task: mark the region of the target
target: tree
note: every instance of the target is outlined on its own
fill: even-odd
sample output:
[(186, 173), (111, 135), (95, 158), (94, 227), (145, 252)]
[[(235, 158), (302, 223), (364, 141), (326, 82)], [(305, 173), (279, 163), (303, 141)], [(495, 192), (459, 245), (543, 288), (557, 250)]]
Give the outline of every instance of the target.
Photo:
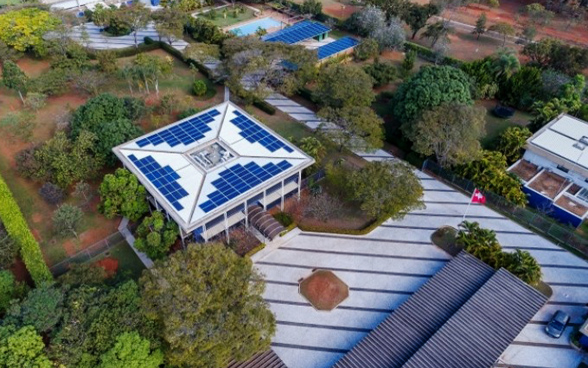
[(508, 23), (504, 22), (499, 22), (487, 28), (490, 31), (495, 32), (499, 34), (503, 37), (503, 42), (502, 46), (504, 47), (506, 43), (506, 38), (509, 36), (513, 36), (516, 32), (513, 26)]
[(312, 16), (316, 16), (322, 13), (322, 4), (320, 1), (314, 0), (304, 0), (299, 9), (302, 14), (304, 14)]
[(198, 79), (194, 81), (193, 87), (193, 91), (196, 96), (203, 96), (207, 91), (207, 86), (205, 82), (202, 80)]
[(152, 350), (150, 347), (150, 341), (141, 337), (137, 332), (127, 332), (118, 336), (116, 343), (110, 350), (101, 356), (101, 363), (99, 368), (117, 368), (121, 367), (130, 368), (158, 368), (163, 362), (163, 353), (159, 350)]
[(522, 156), (522, 152), (528, 138), (530, 138), (532, 134), (528, 128), (524, 127), (514, 126), (506, 129), (500, 136), (498, 150), (506, 157), (508, 164), (512, 164), (518, 160)]
[[(510, 78), (501, 80), (501, 87), (498, 96), (503, 103), (523, 109), (529, 109), (535, 100), (538, 100), (541, 92), (541, 70), (538, 68), (533, 66), (525, 65), (517, 72), (513, 74)], [(515, 64), (510, 64), (514, 67)]]
[(372, 38), (377, 41), (380, 48), (380, 50), (398, 50), (403, 48), (406, 39), (406, 35), (400, 19), (393, 17), (388, 22), (385, 26), (382, 27), (375, 30), (371, 35)]
[(386, 22), (386, 17), (384, 13), (381, 9), (377, 7), (372, 5), (368, 5), (357, 13), (357, 16), (354, 17), (354, 28), (356, 28), (358, 32), (361, 36), (368, 36), (374, 33), (377, 29), (385, 26)]
[(313, 93), (313, 100), (323, 106), (338, 108), (353, 106), (370, 106), (375, 98), (372, 88), (373, 82), (370, 76), (365, 73), (359, 66), (340, 64), (330, 64), (319, 75), (317, 81), (317, 86)]
[(107, 218), (113, 218), (116, 216), (123, 216), (128, 218), (132, 221), (138, 221), (149, 209), (146, 197), (147, 193), (144, 187), (140, 185), (136, 177), (129, 171), (125, 169), (117, 169), (114, 174), (109, 174), (105, 175), (99, 189), (101, 200), (99, 207), (99, 211)]
[(28, 93), (26, 99), (24, 103), (26, 108), (30, 110), (35, 112), (39, 110), (45, 106), (46, 102), (47, 96), (41, 93), (31, 92), (32, 93)]
[(410, 2), (405, 0), (370, 0), (366, 2), (371, 6), (376, 7), (380, 9), (384, 12), (387, 19), (394, 17), (402, 17), (408, 10), (410, 6)]
[(489, 151), (483, 150), (480, 158), (460, 167), (455, 168), (456, 173), (474, 182), (480, 189), (490, 191), (503, 197), (512, 203), (518, 206), (525, 206), (527, 202), (527, 196), (522, 190), (521, 182), (506, 171), (506, 157), (498, 151)]
[(462, 247), (466, 251), (496, 269), (501, 268), (502, 254), (501, 247), (496, 237), (496, 233), (492, 230), (481, 228), (477, 222), (473, 222), (463, 221), (459, 226), (459, 231), (457, 236), (456, 243)]
[(26, 94), (27, 88), (28, 78), (24, 72), (13, 62), (8, 60), (3, 63), (2, 72), (2, 82), (7, 88), (12, 89), (18, 92), (20, 98), (23, 104), (26, 104), (22, 93)]
[(452, 31), (448, 24), (443, 19), (434, 23), (429, 24), (421, 35), (421, 38), (430, 39), (431, 41), (431, 47), (434, 47), (437, 42), (441, 39), (446, 37)]
[(153, 260), (163, 258), (168, 252), (170, 248), (175, 242), (179, 234), (177, 225), (172, 221), (167, 221), (162, 213), (158, 211), (154, 211), (151, 216), (145, 217), (137, 229), (135, 247), (139, 250), (146, 253)]
[(479, 17), (476, 22), (475, 27), (472, 33), (476, 35), (476, 39), (479, 39), (480, 35), (484, 34), (486, 31), (486, 27), (487, 17), (485, 12), (483, 12)]
[(65, 197), (63, 190), (59, 187), (49, 182), (44, 184), (39, 190), (39, 193), (44, 200), (48, 203), (52, 205), (57, 205), (61, 203)]
[(533, 25), (539, 24), (544, 26), (550, 23), (555, 15), (552, 11), (546, 10), (542, 4), (538, 3), (533, 3), (525, 6), (524, 11), (530, 20)]
[(79, 207), (72, 205), (66, 203), (60, 206), (54, 213), (52, 218), (53, 222), (54, 231), (61, 236), (65, 236), (71, 233), (78, 239), (78, 229), (83, 216), (83, 212)]
[[(355, 149), (369, 151), (383, 147), (383, 121), (370, 107), (364, 106), (347, 106), (339, 109), (328, 107), (324, 108), (319, 111), (318, 116), (326, 121), (319, 124), (318, 131), (332, 140), (339, 146), (339, 152), (345, 147), (351, 150)], [(333, 124), (337, 125), (334, 128)]]
[(186, 22), (186, 18), (184, 14), (172, 8), (163, 8), (153, 13), (153, 17), (156, 30), (160, 36), (167, 40), (168, 44), (171, 45), (183, 36), (184, 29), (184, 25)]
[(380, 63), (379, 59), (376, 59), (373, 64), (368, 64), (363, 67), (363, 69), (366, 73), (372, 77), (374, 85), (377, 87), (391, 83), (396, 78), (397, 70), (396, 66), (390, 62), (385, 61)]
[(78, 287), (83, 285), (94, 286), (103, 286), (105, 281), (109, 276), (106, 271), (105, 268), (100, 266), (95, 263), (71, 263), (67, 272), (59, 277), (58, 281), (60, 285), (70, 287)]
[(15, 295), (15, 286), (16, 282), (13, 273), (7, 270), (0, 270), (0, 313), (4, 314), (5, 311), (10, 304)]
[(9, 235), (2, 221), (0, 221), (0, 267), (4, 269), (10, 268), (13, 264), (16, 256), (18, 255), (19, 249), (17, 242)]
[(394, 116), (403, 124), (407, 124), (418, 119), (423, 112), (445, 103), (457, 103), (469, 105), (473, 103), (471, 90), (472, 88), (469, 76), (460, 70), (449, 66), (426, 66), (421, 68), (418, 72), (400, 86), (395, 94), (394, 101)]
[(129, 117), (126, 114), (123, 100), (109, 93), (104, 93), (90, 99), (83, 105), (78, 108), (73, 115), (71, 126), (71, 134), (74, 138), (83, 130), (95, 132), (100, 125), (111, 121)]
[(378, 55), (380, 51), (379, 49), (379, 45), (377, 41), (371, 38), (365, 38), (360, 44), (355, 47), (353, 51), (355, 57), (359, 60), (365, 60), (369, 59)]
[(104, 123), (98, 126), (95, 133), (98, 138), (95, 150), (97, 154), (104, 158), (107, 165), (114, 166), (118, 160), (112, 151), (112, 148), (137, 137), (143, 134), (143, 130), (128, 119), (122, 118)]
[(439, 9), (436, 5), (431, 3), (422, 5), (414, 3), (411, 3), (406, 13), (402, 18), (411, 29), (413, 31), (411, 39), (415, 39), (416, 35), (420, 29), (426, 26), (427, 22), (431, 17), (440, 13)]
[(492, 70), (494, 73), (497, 80), (501, 78), (508, 80), (511, 77), (520, 69), (520, 63), (516, 54), (515, 50), (506, 48), (498, 51), (494, 57), (492, 65)]
[(146, 271), (140, 279), (144, 312), (148, 319), (156, 321), (161, 327), (161, 334), (167, 345), (166, 359), (170, 365), (209, 368), (222, 368), (232, 359), (243, 362), (254, 354), (268, 349), (275, 330), (275, 318), (262, 297), (264, 286), (263, 280), (253, 267), (250, 259), (240, 257), (221, 243), (205, 244), (190, 244), (185, 251), (177, 252), (164, 260), (156, 261), (154, 267)]
[(315, 161), (314, 166), (319, 166), (325, 156), (327, 152), (326, 148), (318, 138), (312, 136), (308, 136), (301, 139), (298, 145), (305, 153), (312, 157)]
[(21, 52), (32, 51), (39, 55), (43, 54), (45, 50), (45, 43), (43, 36), (48, 32), (52, 30), (61, 22), (49, 12), (38, 8), (31, 7), (18, 10), (9, 11), (0, 15), (0, 40), (17, 51)]
[(51, 368), (53, 365), (43, 351), (45, 347), (41, 335), (40, 337), (32, 326), (27, 326), (17, 329), (14, 326), (8, 325), (0, 327), (0, 367), (5, 368), (25, 367), (46, 368)]
[(529, 25), (523, 28), (521, 35), (521, 37), (525, 39), (527, 43), (528, 44), (532, 42), (536, 36), (537, 34), (537, 30), (535, 26)]
[(409, 77), (414, 67), (416, 59), (416, 52), (413, 50), (408, 50), (405, 54), (402, 63), (400, 67), (401, 73), (403, 78)]
[(559, 95), (547, 101), (536, 101), (532, 106), (534, 118), (533, 118), (529, 127), (533, 131), (537, 131), (544, 125), (562, 113), (577, 113), (582, 107), (582, 100), (581, 96), (585, 88), (585, 77), (582, 75), (577, 75), (571, 82), (562, 86)]
[(319, 221), (326, 222), (332, 217), (341, 212), (342, 208), (342, 205), (338, 198), (332, 196), (325, 192), (315, 195), (309, 200), (307, 205), (304, 211), (304, 215), (312, 217), (318, 219)]
[(150, 20), (151, 16), (151, 11), (145, 7), (144, 3), (140, 2), (133, 2), (132, 4), (124, 9), (124, 14), (127, 19), (130, 26), (131, 33), (133, 32), (135, 47), (138, 48), (137, 32), (147, 26)]
[(78, 73), (75, 73), (73, 77), (73, 83), (75, 88), (81, 92), (89, 95), (94, 96), (98, 95), (101, 89), (106, 86), (109, 81), (108, 74), (95, 70), (90, 70), (82, 72)]
[(422, 200), (423, 189), (418, 178), (414, 173), (411, 166), (401, 161), (388, 162), (380, 161), (370, 162), (362, 168), (352, 173), (349, 179), (349, 185), (352, 190), (352, 198), (360, 202), (360, 208), (373, 218), (390, 217), (394, 219), (401, 219), (408, 211), (424, 208)]
[(546, 69), (550, 68), (554, 70), (562, 72), (570, 76), (581, 73), (583, 69), (588, 68), (588, 49), (580, 47), (565, 44), (558, 40), (548, 38), (544, 38), (539, 41), (527, 44), (523, 49), (522, 54), (528, 57), (532, 63), (538, 64), (541, 68)]
[(534, 257), (527, 251), (517, 249), (512, 253), (503, 252), (502, 266), (523, 281), (531, 285), (537, 285), (541, 280), (542, 274), (540, 265)]
[(168, 75), (173, 71), (173, 61), (170, 56), (162, 58), (157, 56), (144, 53), (140, 53), (135, 57), (134, 66), (136, 69), (136, 75), (140, 76), (144, 83), (148, 93), (149, 93), (148, 87), (149, 83), (153, 84), (157, 96), (159, 96), (159, 79)]
[(6, 313), (4, 320), (5, 325), (13, 325), (19, 328), (25, 326), (32, 326), (37, 331), (41, 333), (47, 333), (53, 330), (58, 324), (64, 312), (64, 299), (65, 295), (63, 290), (56, 286), (45, 283), (28, 292), (28, 296), (18, 303), (11, 305)]
[(480, 147), (479, 139), (483, 136), (484, 132), (486, 110), (469, 105), (453, 103), (438, 106), (423, 113), (421, 118), (411, 125), (405, 125), (403, 131), (404, 135), (413, 142), (413, 150), (425, 156), (435, 154), (437, 161), (441, 166), (449, 166), (466, 163), (473, 160), (479, 155)]
[(195, 60), (201, 63), (204, 63), (209, 61), (213, 61), (221, 59), (220, 52), (220, 48), (217, 44), (196, 43), (194, 44), (190, 44), (184, 49), (183, 53), (186, 58)]

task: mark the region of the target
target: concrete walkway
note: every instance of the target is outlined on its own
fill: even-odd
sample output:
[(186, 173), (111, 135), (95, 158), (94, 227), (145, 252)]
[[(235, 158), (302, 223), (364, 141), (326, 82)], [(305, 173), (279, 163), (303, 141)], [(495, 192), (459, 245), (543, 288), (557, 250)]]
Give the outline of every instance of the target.
[[(310, 109), (278, 93), (274, 93), (264, 100), (279, 110), (287, 114), (292, 118), (304, 124), (312, 130), (316, 130), (323, 121)], [(374, 151), (368, 152), (353, 150), (354, 153), (368, 161), (372, 161), (391, 160), (395, 159), (391, 154), (381, 149), (379, 149)], [(336, 129), (341, 129), (334, 124), (326, 123), (331, 125), (329, 128)]]
[(128, 227), (129, 219), (124, 217), (118, 227), (119, 232), (124, 236), (126, 241), (136, 254), (147, 269), (153, 267), (153, 262), (145, 253), (141, 252), (135, 248), (134, 243), (135, 243), (135, 239)]

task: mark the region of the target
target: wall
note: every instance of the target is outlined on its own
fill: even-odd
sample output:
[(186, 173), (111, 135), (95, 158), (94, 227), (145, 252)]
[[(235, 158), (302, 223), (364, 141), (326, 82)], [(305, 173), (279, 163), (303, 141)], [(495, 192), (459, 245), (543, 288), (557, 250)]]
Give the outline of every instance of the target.
[(552, 217), (565, 224), (569, 224), (574, 227), (578, 227), (582, 222), (581, 218), (556, 206), (554, 206), (552, 200), (528, 188), (523, 187), (523, 192), (525, 192), (528, 196), (529, 205), (542, 211), (543, 212), (549, 212), (548, 215)]

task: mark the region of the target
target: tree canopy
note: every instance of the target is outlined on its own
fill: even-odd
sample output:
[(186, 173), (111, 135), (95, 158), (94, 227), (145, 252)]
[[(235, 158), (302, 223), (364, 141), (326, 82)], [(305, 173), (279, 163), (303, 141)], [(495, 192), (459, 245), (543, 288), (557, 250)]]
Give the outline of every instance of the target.
[(146, 271), (141, 278), (143, 305), (147, 317), (161, 325), (161, 332), (167, 347), (166, 357), (170, 365), (200, 368), (224, 368), (230, 360), (244, 361), (255, 353), (267, 350), (275, 330), (275, 319), (262, 297), (264, 284), (249, 258), (241, 258), (222, 244), (209, 244), (190, 244), (185, 251), (175, 253), (165, 260), (156, 261), (154, 267)]
[(45, 43), (43, 36), (48, 32), (54, 29), (60, 22), (60, 20), (47, 11), (32, 7), (18, 10), (9, 11), (0, 15), (0, 40), (9, 46), (20, 52), (31, 51), (41, 55), (45, 52)]
[(7, 88), (12, 89), (18, 92), (20, 98), (24, 105), (25, 101), (23, 95), (26, 94), (28, 85), (28, 78), (24, 72), (19, 68), (17, 64), (10, 60), (6, 60), (2, 65), (2, 82)]
[(352, 173), (349, 181), (350, 193), (353, 199), (361, 202), (361, 209), (374, 218), (380, 218), (384, 216), (400, 220), (408, 211), (424, 208), (422, 200), (423, 189), (418, 178), (414, 173), (412, 167), (402, 161), (387, 162), (381, 161), (370, 162), (362, 168)]
[(27, 326), (17, 329), (13, 325), (0, 326), (0, 367), (5, 368), (27, 367), (42, 368), (52, 368), (52, 364), (43, 351), (45, 346), (41, 337), (32, 326)]
[(571, 76), (581, 73), (584, 69), (588, 67), (588, 49), (576, 46), (566, 44), (559, 40), (548, 38), (544, 38), (536, 42), (528, 43), (523, 49), (522, 54), (528, 57), (531, 63), (534, 63), (545, 69), (551, 69), (562, 72)]
[(457, 103), (469, 105), (473, 103), (470, 79), (463, 71), (449, 66), (424, 66), (417, 73), (399, 87), (395, 95), (394, 116), (399, 119), (402, 124), (408, 124), (418, 119), (423, 112), (445, 103)]
[[(370, 107), (364, 106), (348, 106), (338, 109), (327, 107), (320, 110), (318, 116), (327, 121), (319, 125), (318, 129), (320, 133), (328, 137), (338, 145), (340, 150), (345, 147), (352, 150), (356, 149), (368, 151), (377, 149), (383, 147), (383, 121)], [(334, 123), (339, 129), (332, 127)]]
[(109, 174), (105, 175), (99, 189), (101, 199), (99, 207), (99, 211), (104, 214), (106, 218), (113, 218), (116, 216), (123, 216), (128, 218), (133, 221), (139, 220), (149, 209), (146, 197), (147, 193), (144, 187), (139, 183), (137, 178), (129, 171), (125, 169), (117, 169), (114, 174)]
[(154, 211), (151, 216), (145, 217), (137, 229), (136, 236), (135, 247), (139, 250), (144, 252), (152, 259), (160, 259), (165, 256), (178, 237), (178, 228), (174, 221), (167, 221), (162, 213), (158, 211)]
[(159, 349), (155, 350), (151, 349), (149, 340), (143, 338), (136, 332), (125, 332), (117, 337), (115, 345), (108, 351), (101, 356), (101, 363), (98, 368), (159, 368), (163, 362), (163, 354)]
[(372, 89), (373, 81), (371, 77), (365, 73), (361, 67), (355, 65), (335, 64), (331, 64), (322, 70), (317, 79), (317, 86), (313, 93), (313, 100), (323, 106), (335, 108), (358, 106), (370, 106), (376, 97)]
[(419, 120), (410, 125), (405, 125), (403, 131), (405, 136), (413, 142), (413, 150), (425, 156), (435, 154), (438, 162), (443, 166), (462, 164), (472, 161), (479, 155), (480, 147), (479, 139), (483, 136), (485, 123), (486, 110), (469, 105), (452, 103), (441, 105), (424, 112)]

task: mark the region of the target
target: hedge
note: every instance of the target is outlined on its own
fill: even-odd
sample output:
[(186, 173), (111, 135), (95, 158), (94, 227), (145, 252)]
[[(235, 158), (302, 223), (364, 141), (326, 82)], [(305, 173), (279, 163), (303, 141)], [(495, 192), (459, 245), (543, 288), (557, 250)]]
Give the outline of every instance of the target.
[(271, 105), (265, 101), (263, 100), (258, 100), (260, 99), (253, 101), (253, 105), (270, 115), (274, 115), (276, 112), (276, 108)]
[(38, 243), (31, 232), (25, 219), (18, 205), (15, 201), (10, 190), (2, 177), (0, 175), (0, 217), (8, 234), (19, 246), (22, 259), (33, 280), (37, 284), (46, 281), (52, 281), (53, 277), (45, 262), (40, 248)]
[(297, 227), (297, 224), (294, 222), (293, 222), (282, 231), (279, 235), (281, 237), (285, 236), (288, 233)]
[[(160, 47), (158, 43), (150, 43), (144, 42), (146, 43), (139, 44), (137, 48), (133, 46), (121, 49), (117, 49), (109, 50), (115, 54), (116, 58), (120, 58), (134, 56), (138, 54), (159, 49)], [(97, 59), (97, 54), (105, 51), (93, 51), (89, 50), (88, 53), (89, 58), (93, 60)]]
[[(435, 61), (436, 57), (435, 52), (431, 50), (431, 49), (421, 45), (407, 41), (404, 45), (406, 51), (412, 50), (416, 52), (419, 57), (425, 60), (430, 61)], [(449, 57), (445, 57), (442, 63), (443, 65), (447, 65), (457, 67), (461, 67), (464, 63), (463, 61), (455, 58)]]
[(375, 220), (363, 229), (346, 229), (327, 227), (318, 226), (298, 225), (298, 228), (306, 232), (311, 232), (330, 233), (350, 235), (366, 235), (378, 227), (389, 218), (385, 216)]
[(260, 243), (259, 245), (249, 251), (245, 254), (245, 257), (252, 257), (252, 256), (260, 251), (265, 248), (266, 244), (264, 243)]

